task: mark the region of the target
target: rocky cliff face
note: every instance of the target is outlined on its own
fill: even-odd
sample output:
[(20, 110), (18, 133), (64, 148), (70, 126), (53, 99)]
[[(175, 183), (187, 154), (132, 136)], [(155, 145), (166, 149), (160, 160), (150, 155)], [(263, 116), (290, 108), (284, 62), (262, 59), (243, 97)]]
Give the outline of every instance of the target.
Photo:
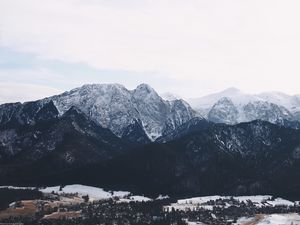
[(60, 113), (63, 113), (72, 106), (76, 106), (93, 120), (102, 126), (111, 130), (118, 136), (121, 136), (125, 129), (133, 123), (133, 121), (140, 121), (143, 128), (150, 139), (153, 140), (160, 136), (168, 129), (174, 129), (183, 123), (188, 121), (194, 116), (194, 112), (189, 105), (182, 100), (166, 101), (161, 98), (150, 85), (142, 84), (135, 89), (131, 91), (121, 85), (115, 84), (104, 84), (102, 85), (87, 85), (48, 99), (53, 101)]
[(208, 120), (209, 120), (216, 123), (220, 123), (233, 124), (237, 123), (238, 119), (238, 110), (231, 100), (228, 98), (222, 98), (215, 104), (213, 106), (209, 112), (208, 115)]

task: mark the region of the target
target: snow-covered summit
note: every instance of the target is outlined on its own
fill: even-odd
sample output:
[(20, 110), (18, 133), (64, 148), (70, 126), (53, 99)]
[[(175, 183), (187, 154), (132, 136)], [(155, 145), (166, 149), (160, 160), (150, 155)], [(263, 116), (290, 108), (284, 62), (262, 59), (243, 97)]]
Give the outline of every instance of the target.
[[(268, 121), (274, 123), (281, 123), (285, 120), (299, 120), (300, 116), (300, 99), (298, 95), (293, 96), (278, 92), (266, 92), (258, 94), (253, 94), (253, 95), (245, 93), (235, 88), (228, 88), (226, 90), (199, 98), (189, 99), (188, 101), (192, 107), (206, 118), (212, 121), (232, 124), (241, 122), (245, 122), (259, 119)], [(227, 102), (223, 100), (227, 98)]]
[(281, 92), (276, 91), (259, 93), (260, 94), (249, 94), (242, 91), (236, 88), (231, 87), (220, 92), (215, 93), (198, 98), (194, 98), (186, 100), (192, 107), (196, 109), (211, 108), (216, 102), (225, 97), (230, 98), (235, 105), (245, 105), (251, 102), (263, 101), (279, 105), (284, 107), (291, 111), (298, 109), (300, 110), (300, 95), (296, 95), (292, 96)]
[[(117, 84), (88, 84), (56, 96), (51, 97), (43, 100), (44, 101), (52, 100), (61, 115), (73, 106), (79, 109), (96, 122), (102, 126), (111, 130), (117, 135), (121, 137), (125, 129), (132, 124), (133, 121), (141, 121), (143, 127), (149, 138), (153, 140), (162, 135), (168, 129), (174, 129), (194, 117), (194, 112), (188, 104), (182, 100), (172, 101), (166, 101), (162, 99), (152, 87), (146, 84), (140, 84), (133, 90), (126, 89), (123, 85)], [(181, 103), (179, 105), (177, 101)]]
[(163, 98), (163, 99), (168, 101), (172, 101), (180, 99), (181, 99), (183, 98), (178, 95), (170, 92), (166, 92), (159, 95)]
[(264, 92), (260, 94), (257, 95), (257, 96), (265, 101), (269, 102), (282, 106), (286, 108), (292, 112), (300, 111), (300, 97), (296, 95), (293, 96), (285, 94), (285, 93), (273, 91), (274, 92)]
[(255, 120), (260, 120), (267, 121), (272, 123), (283, 124), (286, 120), (293, 121), (294, 119), (293, 115), (284, 107), (269, 102), (263, 101), (256, 101), (250, 102), (246, 104), (234, 104), (232, 100), (226, 97), (219, 100), (209, 111), (207, 116), (208, 120), (218, 123), (234, 124), (244, 122), (249, 122)]
[(225, 97), (231, 99), (231, 102), (232, 100), (234, 104), (245, 104), (252, 101), (256, 101), (261, 100), (257, 97), (249, 94), (247, 94), (236, 88), (229, 88), (222, 91), (202, 97), (198, 98), (188, 99), (188, 103), (195, 109), (200, 109), (211, 108), (216, 102)]
[(238, 111), (231, 99), (227, 97), (223, 97), (215, 104), (213, 106), (209, 112), (208, 115), (208, 119), (213, 122), (220, 123), (225, 123), (230, 124), (235, 123), (237, 122), (238, 112)]
[(134, 91), (138, 91), (152, 93), (157, 94), (153, 88), (149, 85), (145, 83), (142, 83), (138, 85)]

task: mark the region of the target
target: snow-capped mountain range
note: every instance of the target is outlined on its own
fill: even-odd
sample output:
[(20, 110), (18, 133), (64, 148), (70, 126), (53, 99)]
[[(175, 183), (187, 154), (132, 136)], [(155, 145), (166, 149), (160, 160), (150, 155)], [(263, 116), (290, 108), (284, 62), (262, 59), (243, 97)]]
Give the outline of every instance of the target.
[(209, 120), (213, 122), (221, 123), (234, 124), (242, 122), (246, 122), (258, 119), (281, 124), (286, 120), (291, 121), (300, 120), (300, 95), (291, 96), (280, 92), (267, 92), (253, 95), (247, 94), (235, 88), (230, 88), (221, 92), (205, 96), (200, 98), (189, 99), (187, 100), (192, 108)]
[(187, 99), (187, 100), (192, 107), (196, 109), (201, 109), (210, 108), (219, 100), (224, 97), (231, 99), (232, 102), (237, 105), (244, 105), (250, 102), (264, 101), (279, 105), (284, 107), (291, 111), (291, 112), (300, 111), (300, 95), (295, 95), (291, 96), (284, 93), (274, 91), (272, 92), (265, 92), (258, 94), (253, 94), (253, 95), (245, 93), (240, 90), (236, 88), (229, 88), (220, 92), (204, 96), (203, 97)]
[[(189, 104), (182, 100), (177, 99), (169, 101), (162, 99), (153, 88), (146, 84), (142, 84), (132, 91), (119, 84), (89, 84), (64, 93), (34, 102), (9, 104), (0, 105), (0, 123), (7, 122), (13, 117), (17, 120), (26, 123), (30, 123), (34, 122), (34, 116), (46, 103), (53, 102), (58, 111), (60, 116), (67, 112), (71, 107), (75, 107), (87, 115), (91, 119), (103, 127), (110, 129), (116, 135), (120, 137), (128, 134), (128, 127), (134, 124), (140, 125), (151, 140), (154, 140), (165, 133), (175, 129), (182, 124), (188, 121), (196, 115)], [(24, 109), (31, 111), (24, 114)]]
[(45, 112), (45, 105), (52, 101), (58, 112), (57, 116), (61, 116), (68, 111), (73, 106), (82, 112), (89, 118), (104, 128), (110, 129), (113, 133), (119, 137), (123, 137), (134, 140), (134, 142), (142, 142), (146, 143), (148, 139), (153, 141), (162, 136), (168, 135), (181, 126), (189, 121), (193, 118), (203, 118), (216, 123), (236, 124), (242, 122), (247, 122), (255, 120), (262, 120), (282, 125), (286, 125), (295, 127), (293, 121), (300, 121), (300, 95), (291, 96), (277, 92), (271, 92), (254, 95), (246, 94), (239, 90), (234, 88), (230, 88), (218, 93), (195, 99), (182, 100), (179, 96), (169, 93), (159, 95), (153, 88), (146, 84), (142, 84), (138, 86), (133, 90), (126, 89), (123, 85), (117, 84), (88, 84), (61, 94), (33, 102), (22, 103), (11, 103), (0, 105), (0, 124), (12, 123), (29, 124), (34, 124), (37, 119), (54, 116)]

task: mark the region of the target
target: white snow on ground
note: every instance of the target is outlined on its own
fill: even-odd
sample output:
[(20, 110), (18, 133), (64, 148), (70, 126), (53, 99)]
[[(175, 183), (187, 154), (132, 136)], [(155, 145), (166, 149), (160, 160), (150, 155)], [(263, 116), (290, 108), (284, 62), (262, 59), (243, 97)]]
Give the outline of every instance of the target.
[[(296, 203), (281, 198), (277, 198), (271, 201), (272, 197), (272, 196), (268, 195), (246, 196), (221, 196), (215, 195), (217, 196), (208, 196), (185, 199), (178, 200), (177, 203), (173, 203), (169, 206), (165, 206), (166, 209), (170, 210), (173, 208), (176, 210), (186, 211), (187, 210), (197, 210), (197, 208), (201, 208), (209, 210), (213, 210), (213, 206), (209, 204), (206, 204), (210, 201), (215, 201), (219, 199), (228, 200), (232, 198), (239, 201), (240, 202), (244, 202), (251, 201), (256, 207), (269, 206), (277, 206), (281, 205), (288, 206), (292, 206)], [(227, 203), (225, 206), (219, 205), (214, 205), (217, 207), (223, 207), (227, 208), (231, 205)]]
[(50, 193), (53, 191), (60, 194), (65, 193), (71, 193), (75, 194), (76, 193), (80, 196), (88, 195), (91, 201), (99, 200), (103, 199), (107, 199), (111, 198), (116, 197), (120, 198), (119, 202), (141, 202), (152, 201), (152, 199), (142, 196), (135, 195), (130, 197), (131, 193), (130, 192), (124, 191), (105, 191), (101, 188), (94, 187), (76, 184), (72, 185), (68, 185), (64, 187), (63, 187), (61, 191), (59, 191), (59, 186), (52, 187), (48, 187), (44, 189), (40, 189), (41, 192), (46, 193)]
[(248, 217), (250, 218), (245, 217), (241, 217), (241, 218), (237, 220), (237, 222), (233, 225), (242, 225), (251, 224), (251, 223), (253, 224), (255, 220), (255, 217)]
[[(67, 194), (77, 194), (81, 197), (85, 195), (88, 195), (91, 201), (111, 198), (116, 197), (120, 198), (120, 202), (125, 202), (136, 201), (134, 202), (143, 201), (151, 201), (152, 199), (142, 196), (135, 195), (131, 197), (131, 193), (127, 191), (105, 191), (101, 188), (82, 185), (76, 184), (68, 185), (63, 187), (60, 192), (60, 186), (56, 186), (43, 188), (38, 190), (44, 193), (50, 193), (52, 192), (60, 194), (66, 193)], [(195, 209), (196, 207), (200, 207), (204, 209), (212, 210), (214, 206), (205, 204), (210, 201), (215, 201), (219, 199), (230, 199), (231, 196), (217, 196), (208, 196), (185, 199), (178, 200), (177, 202), (165, 207), (173, 207), (178, 210)], [(286, 200), (281, 198), (277, 198), (271, 201), (272, 196), (268, 195), (258, 195), (256, 196), (234, 196), (233, 198), (242, 202), (252, 201), (254, 205), (258, 207), (262, 207), (263, 205), (276, 206), (283, 205), (288, 206), (292, 206), (295, 204), (299, 205), (300, 202), (294, 202)], [(34, 190), (36, 187), (26, 187), (4, 186), (0, 186), (0, 189), (8, 188), (11, 189), (25, 189)], [(158, 200), (166, 199), (170, 196), (165, 196), (159, 195)], [(225, 207), (230, 207), (227, 203)]]
[(221, 196), (205, 196), (203, 197), (198, 197), (186, 199), (182, 199), (177, 201), (178, 204), (202, 204), (207, 202), (211, 200), (215, 200), (214, 201), (221, 198), (225, 198)]
[(239, 219), (235, 225), (246, 225), (250, 224), (261, 225), (289, 225), (293, 224), (295, 225), (300, 224), (300, 215), (295, 213), (290, 213), (292, 214), (278, 214), (266, 215), (262, 215), (254, 217), (248, 218), (243, 217)]
[(298, 203), (294, 202), (296, 203), (280, 198), (277, 198), (273, 201), (267, 201), (267, 203), (272, 205), (273, 206), (284, 205), (289, 206), (293, 206), (293, 205)]
[(263, 220), (256, 224), (259, 225), (271, 225), (269, 224), (276, 225), (285, 225), (296, 224), (300, 224), (300, 215), (296, 214), (275, 214), (271, 215), (266, 215)]
[[(180, 204), (184, 204), (188, 203), (189, 204), (202, 204), (212, 200), (212, 201), (216, 201), (218, 199), (230, 199), (231, 197), (232, 196), (221, 196), (215, 195), (217, 196), (210, 196), (198, 197), (186, 199), (178, 200), (177, 203)], [(259, 195), (255, 196), (233, 196), (233, 197), (235, 200), (239, 200), (240, 202), (244, 201), (245, 202), (248, 200), (250, 200), (255, 203), (261, 203), (262, 201), (270, 199), (273, 196), (265, 195)]]
[(59, 190), (60, 188), (59, 186), (49, 187), (40, 190), (41, 192), (46, 193), (50, 193), (52, 192), (60, 194), (66, 193), (69, 194), (73, 194), (78, 193), (79, 196), (89, 195), (90, 199), (93, 200), (97, 200), (110, 198), (113, 196), (108, 192), (107, 192), (100, 188), (93, 187), (81, 185), (68, 185), (64, 187), (63, 187), (61, 191)]
[(131, 193), (126, 191), (113, 191), (113, 195), (112, 193), (113, 197), (117, 197), (122, 198), (129, 196)]
[(118, 201), (121, 202), (143, 202), (152, 201), (152, 199), (142, 196), (130, 196), (127, 198), (122, 198)]
[[(90, 200), (91, 201), (95, 201), (99, 200), (112, 198), (116, 197), (120, 198), (119, 202), (141, 202), (152, 201), (153, 199), (142, 196), (134, 195), (127, 191), (105, 191), (101, 188), (76, 184), (72, 184), (74, 185), (68, 185), (64, 186), (60, 191), (60, 186), (55, 186), (43, 188), (39, 188), (39, 190), (43, 193), (51, 193), (53, 192), (59, 194), (76, 194), (80, 197), (88, 195)], [(4, 186), (0, 186), (0, 190), (2, 188), (17, 189), (30, 189), (32, 190), (36, 188), (32, 187), (26, 187)], [(164, 196), (160, 195), (157, 199), (162, 199), (169, 198), (168, 196)]]
[[(245, 202), (249, 200), (250, 200), (255, 203), (260, 203), (273, 197), (269, 195), (256, 195), (254, 196), (240, 196), (232, 197), (235, 199), (240, 201), (240, 202), (244, 201)], [(226, 198), (228, 198), (227, 196)]]
[(0, 189), (8, 189), (23, 190), (33, 190), (37, 188), (33, 187), (23, 187), (9, 186), (0, 186)]

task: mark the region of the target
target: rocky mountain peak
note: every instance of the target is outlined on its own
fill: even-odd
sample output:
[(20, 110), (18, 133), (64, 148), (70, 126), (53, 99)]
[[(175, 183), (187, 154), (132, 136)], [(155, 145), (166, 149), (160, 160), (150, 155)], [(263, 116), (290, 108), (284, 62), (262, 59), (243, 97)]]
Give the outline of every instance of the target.
[(275, 104), (267, 102), (261, 101), (257, 101), (255, 102), (251, 102), (244, 106), (243, 109), (244, 116), (248, 121), (252, 121), (253, 120), (258, 119), (271, 122), (272, 123), (281, 123), (285, 120), (293, 120), (293, 117), (291, 113), (285, 108), (283, 106), (279, 106)]
[(155, 92), (153, 88), (149, 85), (145, 83), (141, 83), (143, 84), (139, 84), (136, 88), (135, 90), (138, 91), (145, 91), (149, 93), (154, 91)]
[(167, 129), (174, 129), (194, 116), (193, 111), (186, 103), (179, 104), (177, 101), (175, 105), (168, 101), (164, 101), (150, 85), (146, 84), (141, 84), (135, 89), (131, 91), (126, 89), (124, 86), (117, 84), (89, 84), (72, 90), (68, 92), (42, 100), (45, 102), (52, 100), (60, 113), (62, 115), (73, 106), (74, 106), (95, 122), (105, 128), (109, 128), (113, 133), (120, 137), (121, 137), (127, 127), (132, 126), (131, 121), (140, 121), (142, 127), (148, 136), (153, 140), (162, 135), (163, 132)]
[(148, 100), (162, 101), (162, 99), (157, 93), (150, 85), (146, 84), (141, 84), (137, 86), (136, 89), (133, 90), (133, 94), (134, 98), (138, 99), (139, 100), (150, 101)]
[(223, 98), (222, 98), (213, 106), (208, 115), (208, 119), (213, 122), (220, 123), (224, 123), (233, 124), (237, 122), (238, 115), (238, 111), (236, 107), (230, 98), (225, 97)]
[(170, 101), (179, 100), (183, 98), (178, 95), (170, 92), (166, 92), (159, 95), (165, 100)]

